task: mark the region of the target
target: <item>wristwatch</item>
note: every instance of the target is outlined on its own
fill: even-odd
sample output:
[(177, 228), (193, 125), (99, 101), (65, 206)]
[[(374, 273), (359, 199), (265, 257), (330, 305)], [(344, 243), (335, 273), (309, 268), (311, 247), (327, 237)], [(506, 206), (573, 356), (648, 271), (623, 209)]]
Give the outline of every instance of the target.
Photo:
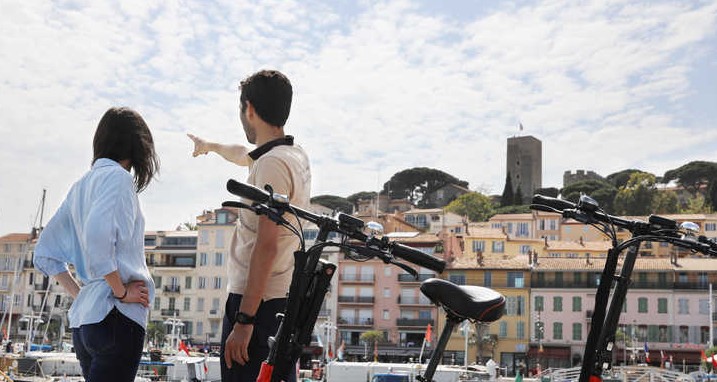
[(251, 325), (255, 324), (256, 320), (256, 316), (251, 316), (247, 314), (240, 311), (237, 311), (234, 318), (235, 323), (237, 323), (243, 325)]

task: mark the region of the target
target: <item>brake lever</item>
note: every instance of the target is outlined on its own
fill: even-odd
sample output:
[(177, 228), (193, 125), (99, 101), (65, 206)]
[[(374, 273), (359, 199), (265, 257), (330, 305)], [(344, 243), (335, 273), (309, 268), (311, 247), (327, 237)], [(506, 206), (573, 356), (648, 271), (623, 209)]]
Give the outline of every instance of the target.
[(419, 275), (417, 271), (413, 268), (405, 264), (399, 262), (394, 259), (392, 259), (388, 262), (390, 263), (397, 266), (401, 268), (410, 274), (417, 280), (419, 279)]
[(248, 209), (254, 211), (253, 207), (241, 202), (237, 201), (226, 201), (222, 203), (222, 207), (231, 207), (235, 208)]

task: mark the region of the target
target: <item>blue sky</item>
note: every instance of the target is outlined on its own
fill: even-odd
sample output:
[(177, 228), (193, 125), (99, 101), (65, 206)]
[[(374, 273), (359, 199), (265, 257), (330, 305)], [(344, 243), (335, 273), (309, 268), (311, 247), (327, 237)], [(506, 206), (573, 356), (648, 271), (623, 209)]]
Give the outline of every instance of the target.
[(105, 109), (122, 104), (139, 110), (151, 127), (162, 162), (161, 178), (140, 196), (149, 230), (169, 230), (230, 198), (223, 186), (228, 178), (244, 179), (246, 171), (212, 156), (192, 158), (187, 131), (211, 140), (246, 143), (237, 116), (237, 83), (262, 67), (285, 71), (294, 84), (295, 100), (286, 130), (311, 154), (314, 194), (349, 195), (358, 191), (376, 190), (395, 172), (418, 166), (437, 168), (469, 182), (472, 190), (500, 194), (505, 177), (506, 138), (519, 133), (517, 125), (522, 121), (524, 132), (543, 141), (543, 186), (561, 187), (564, 170), (587, 169), (605, 175), (628, 168), (637, 168), (659, 174), (693, 160), (716, 160), (717, 134), (717, 1), (411, 1), (162, 1), (71, 1), (33, 2), (4, 0), (0, 17), (0, 218), (0, 234), (29, 231), (44, 187), (48, 192), (46, 219), (57, 207), (73, 182), (90, 167), (92, 134)]

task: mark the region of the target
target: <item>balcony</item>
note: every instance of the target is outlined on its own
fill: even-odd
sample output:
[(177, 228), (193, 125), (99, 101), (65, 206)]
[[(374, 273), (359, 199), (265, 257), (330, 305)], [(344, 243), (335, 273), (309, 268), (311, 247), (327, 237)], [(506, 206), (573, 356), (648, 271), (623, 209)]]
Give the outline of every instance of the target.
[(689, 290), (708, 290), (709, 288), (709, 284), (702, 282), (675, 282), (674, 285), (674, 289)]
[(37, 291), (45, 292), (48, 288), (48, 286), (47, 284), (43, 285), (42, 283), (38, 284), (34, 284), (34, 290)]
[(429, 324), (434, 325), (434, 319), (416, 319), (398, 318), (396, 321), (397, 326), (410, 327), (424, 327), (428, 325)]
[(348, 317), (339, 317), (336, 324), (346, 326), (373, 326), (373, 318), (368, 318)]
[(375, 300), (376, 299), (372, 296), (338, 296), (338, 302), (341, 303), (347, 303), (368, 304), (373, 304)]
[(346, 282), (357, 283), (373, 283), (375, 280), (375, 274), (340, 274), (339, 277), (340, 281)]
[(585, 318), (587, 323), (591, 323), (593, 314), (593, 311), (591, 310), (586, 310)]
[(26, 268), (33, 268), (33, 262), (30, 260), (24, 260), (23, 263), (23, 267)]
[(179, 310), (177, 309), (161, 309), (161, 313), (160, 311), (161, 316), (172, 316), (179, 315)]
[(431, 301), (426, 298), (415, 296), (398, 296), (397, 301), (398, 304), (405, 305), (431, 305)]
[(401, 282), (406, 282), (419, 283), (424, 281), (430, 278), (433, 278), (437, 275), (433, 274), (419, 274), (417, 280), (413, 275), (407, 274), (399, 274), (398, 277), (398, 281)]
[(219, 309), (211, 309), (207, 312), (209, 313), (209, 318), (222, 318), (222, 311)]
[(180, 291), (180, 286), (178, 285), (166, 285), (163, 287), (163, 291), (167, 293), (179, 293)]

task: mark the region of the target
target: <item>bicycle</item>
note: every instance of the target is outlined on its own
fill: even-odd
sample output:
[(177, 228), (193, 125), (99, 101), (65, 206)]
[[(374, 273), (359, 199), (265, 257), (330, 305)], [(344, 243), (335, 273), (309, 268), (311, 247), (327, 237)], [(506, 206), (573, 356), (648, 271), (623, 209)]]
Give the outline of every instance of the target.
[[(630, 220), (610, 215), (600, 208), (595, 200), (586, 195), (581, 195), (577, 204), (566, 200), (539, 195), (534, 195), (530, 209), (561, 214), (565, 218), (571, 218), (581, 223), (593, 226), (606, 235), (611, 240), (612, 248), (608, 251), (606, 260), (597, 290), (592, 318), (592, 325), (586, 342), (579, 380), (581, 382), (602, 382), (602, 374), (612, 368), (612, 353), (615, 343), (615, 337), (622, 308), (629, 287), (631, 274), (642, 242), (664, 242), (713, 257), (717, 257), (717, 243), (701, 235), (697, 235), (699, 228), (695, 223), (687, 222), (680, 224), (673, 220), (655, 215), (650, 215), (647, 222), (636, 220)], [(633, 235), (622, 243), (618, 241), (616, 228), (627, 230)], [(615, 274), (620, 254), (627, 250), (619, 275)], [(615, 287), (612, 299), (608, 299), (614, 283)]]
[[(346, 256), (353, 260), (360, 261), (377, 258), (388, 264), (396, 265), (418, 279), (418, 272), (398, 259), (441, 273), (446, 268), (444, 261), (415, 249), (377, 235), (382, 228), (379, 223), (371, 222), (366, 224), (360, 219), (340, 212), (332, 216), (318, 215), (290, 204), (287, 196), (274, 193), (270, 186), (265, 186), (265, 190), (230, 179), (227, 183), (227, 190), (234, 195), (252, 201), (251, 205), (238, 201), (224, 201), (223, 206), (247, 209), (258, 215), (264, 215), (277, 224), (284, 226), (299, 237), (300, 247), (294, 254), (295, 264), (284, 313), (279, 318), (280, 322), (276, 335), (269, 340), (270, 352), (261, 369), (257, 382), (278, 382), (289, 373), (301, 354), (303, 347), (309, 345), (318, 314), (337, 266), (321, 258), (322, 251), (328, 247), (336, 247), (343, 250)], [(500, 318), (504, 312), (505, 297), (492, 289), (476, 286), (459, 286), (442, 279), (432, 278), (421, 283), (420, 289), (432, 302), (446, 311), (446, 324), (424, 374), (416, 378), (423, 382), (431, 382), (434, 374), (454, 327), (465, 320), (485, 322), (493, 322)], [(301, 219), (311, 222), (320, 228), (315, 242), (308, 250), (302, 234)], [(332, 231), (341, 235), (342, 240), (335, 242), (326, 240)], [(298, 228), (283, 217), (287, 213), (296, 217)]]

